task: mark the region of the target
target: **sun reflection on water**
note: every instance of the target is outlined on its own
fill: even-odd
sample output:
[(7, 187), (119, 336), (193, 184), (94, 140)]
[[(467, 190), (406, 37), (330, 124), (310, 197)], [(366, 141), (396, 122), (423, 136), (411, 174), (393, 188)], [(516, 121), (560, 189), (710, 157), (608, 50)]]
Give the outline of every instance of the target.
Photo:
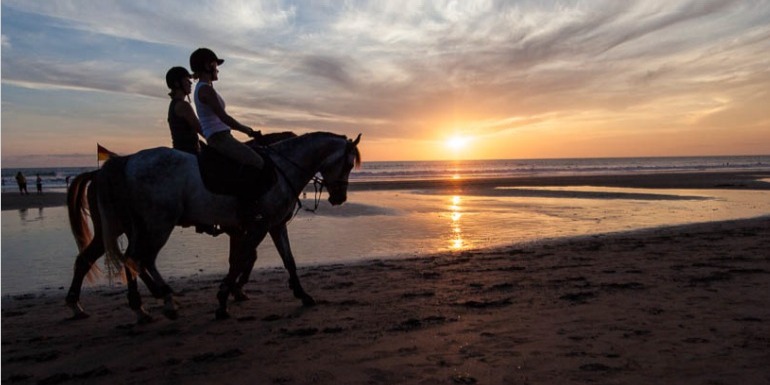
[(460, 219), (462, 218), (461, 207), (460, 205), (462, 200), (460, 196), (451, 196), (451, 203), (449, 207), (452, 233), (450, 240), (449, 248), (452, 250), (461, 250), (465, 247), (465, 243), (463, 239), (461, 226), (460, 225)]

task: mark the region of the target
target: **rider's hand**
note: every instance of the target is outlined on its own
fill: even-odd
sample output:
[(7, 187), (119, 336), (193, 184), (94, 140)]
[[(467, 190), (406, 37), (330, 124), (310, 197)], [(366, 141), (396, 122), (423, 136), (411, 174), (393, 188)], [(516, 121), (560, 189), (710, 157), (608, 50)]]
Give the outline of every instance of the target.
[(243, 125), (241, 125), (239, 131), (240, 131), (251, 137), (252, 136), (255, 134), (255, 131), (251, 128), (247, 126)]

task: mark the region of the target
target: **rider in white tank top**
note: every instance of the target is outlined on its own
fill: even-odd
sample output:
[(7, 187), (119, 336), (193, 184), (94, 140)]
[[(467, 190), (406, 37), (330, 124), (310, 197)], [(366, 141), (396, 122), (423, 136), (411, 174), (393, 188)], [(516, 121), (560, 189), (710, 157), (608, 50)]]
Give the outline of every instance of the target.
[[(198, 91), (203, 86), (212, 86), (208, 82), (199, 81), (196, 85), (194, 93), (194, 100), (203, 135), (208, 140), (213, 134), (224, 131), (229, 131), (230, 129), (213, 111), (210, 107), (200, 101), (198, 97)], [(224, 109), (225, 103), (219, 94), (214, 91), (216, 94), (220, 104)]]

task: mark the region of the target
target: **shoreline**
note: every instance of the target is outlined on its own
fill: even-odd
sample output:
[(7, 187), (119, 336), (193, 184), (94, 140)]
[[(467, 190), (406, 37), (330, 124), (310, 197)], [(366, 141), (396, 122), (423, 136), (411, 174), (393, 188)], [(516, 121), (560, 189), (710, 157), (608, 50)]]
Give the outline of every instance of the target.
[(770, 247), (770, 217), (702, 223), (536, 242), (405, 259), (385, 259), (356, 263), (300, 267), (303, 286), (320, 304), (306, 309), (290, 295), (283, 268), (255, 270), (246, 289), (252, 300), (230, 306), (234, 319), (220, 322), (212, 320), (218, 276), (205, 275), (182, 278), (169, 282), (180, 295), (181, 317), (173, 322), (160, 316), (161, 305), (143, 292), (145, 304), (158, 321), (148, 325), (135, 325), (122, 287), (88, 289), (81, 300), (92, 318), (65, 322), (64, 290), (2, 297), (3, 382), (25, 383), (79, 381), (90, 383), (140, 383), (163, 377), (175, 382), (196, 384), (235, 382), (261, 377), (266, 383), (300, 384), (373, 383), (612, 383), (643, 384), (658, 382), (689, 384), (714, 383), (762, 383), (770, 378), (767, 363), (770, 326), (770, 260), (763, 255)]
[(726, 171), (720, 172), (704, 171), (700, 172), (694, 171), (673, 172), (641, 173), (565, 175), (525, 175), (502, 177), (445, 179), (427, 180), (372, 181), (351, 182), (349, 189), (353, 191), (360, 190), (372, 190), (445, 188), (472, 187), (486, 188), (502, 186), (521, 187), (548, 186), (560, 187), (569, 186), (617, 187), (626, 188), (673, 189), (739, 189), (770, 190), (770, 170), (754, 170), (752, 171)]
[[(432, 180), (369, 181), (351, 182), (348, 191), (387, 190), (403, 190), (426, 189), (437, 190), (466, 188), (471, 189), (476, 188), (549, 186), (585, 186), (662, 189), (731, 189), (770, 190), (770, 171), (730, 171), (726, 172), (687, 172), (675, 173), (671, 172), (628, 174), (578, 175), (544, 176), (518, 176), (491, 178)], [(66, 192), (45, 192), (41, 195), (35, 194), (21, 195), (16, 192), (3, 192), (0, 199), (2, 210), (14, 210), (66, 206)], [(312, 194), (312, 188), (304, 190)]]
[(45, 192), (42, 194), (31, 193), (27, 195), (22, 195), (17, 192), (3, 192), (1, 200), (2, 211), (11, 210), (18, 210), (42, 208), (66, 206), (66, 200), (67, 194), (63, 192)]

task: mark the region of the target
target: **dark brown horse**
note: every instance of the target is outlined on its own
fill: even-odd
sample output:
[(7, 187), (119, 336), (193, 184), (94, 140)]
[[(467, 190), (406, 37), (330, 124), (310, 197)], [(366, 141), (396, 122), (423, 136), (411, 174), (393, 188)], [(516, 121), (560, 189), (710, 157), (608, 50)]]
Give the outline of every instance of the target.
[[(79, 175), (73, 181), (67, 193), (71, 227), (80, 251), (75, 264), (75, 271), (66, 302), (73, 312), (73, 318), (88, 317), (79, 302), (80, 290), (84, 279), (97, 259), (106, 253), (108, 264), (124, 270), (127, 281), (129, 305), (136, 313), (139, 323), (152, 319), (142, 306), (136, 278), (140, 277), (156, 298), (165, 298), (164, 315), (175, 319), (177, 312), (172, 290), (165, 282), (155, 266), (156, 255), (166, 243), (174, 227), (181, 223), (216, 224), (228, 229), (239, 229), (240, 221), (238, 199), (232, 196), (215, 194), (204, 188), (195, 156), (166, 148), (156, 148), (108, 160), (101, 169)], [(289, 286), (306, 307), (316, 303), (301, 287), (289, 242), (286, 224), (294, 213), (300, 191), (319, 173), (329, 194), (329, 202), (336, 206), (346, 201), (350, 170), (361, 162), (357, 145), (361, 136), (352, 141), (343, 136), (327, 133), (311, 133), (266, 146), (267, 154), (277, 170), (277, 182), (259, 198), (257, 208), (263, 218), (250, 231), (230, 231), (230, 266), (217, 294), (218, 301), (217, 318), (228, 318), (227, 299), (231, 293), (238, 294), (247, 281), (257, 257), (256, 248), (266, 235), (270, 234), (289, 274)], [(123, 233), (129, 238), (125, 252), (120, 249), (117, 240)], [(93, 236), (88, 229), (87, 218), (89, 207), (94, 229)]]

